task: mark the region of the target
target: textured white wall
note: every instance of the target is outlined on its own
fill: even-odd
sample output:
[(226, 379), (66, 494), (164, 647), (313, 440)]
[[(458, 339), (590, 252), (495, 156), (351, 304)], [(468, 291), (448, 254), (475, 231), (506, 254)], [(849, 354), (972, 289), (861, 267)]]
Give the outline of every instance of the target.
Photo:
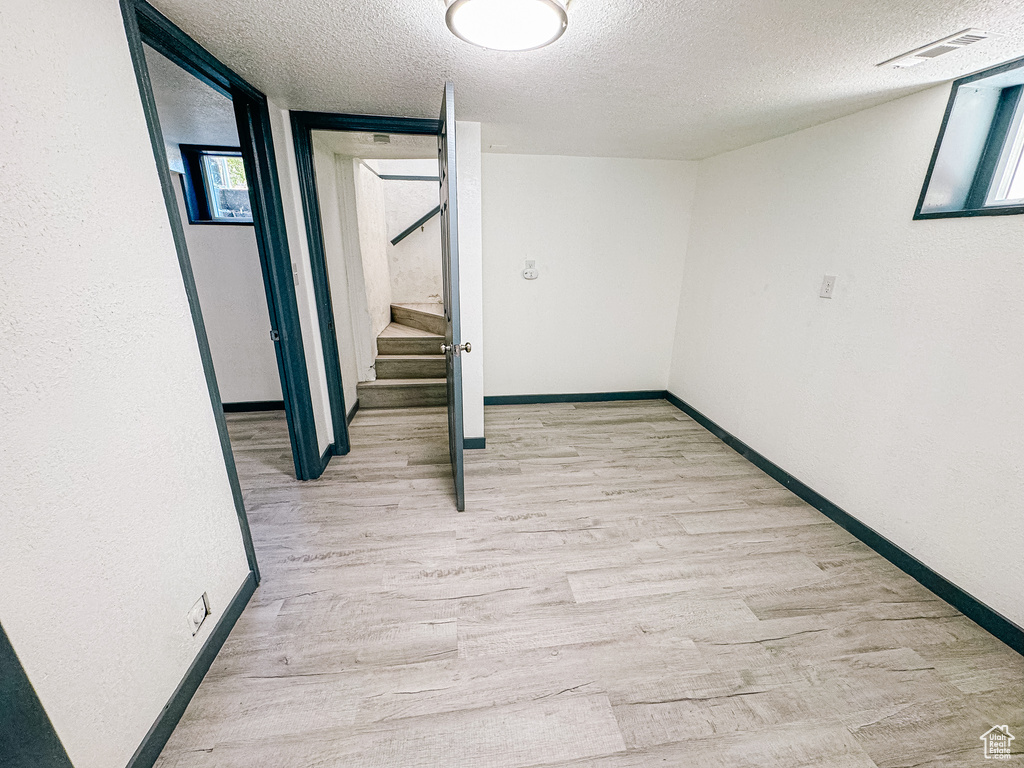
[[(440, 216), (435, 216), (396, 245), (391, 245), (390, 241), (427, 213), (437, 207), (439, 202), (439, 182), (433, 181), (384, 180), (383, 185), (387, 235), (387, 248), (393, 303), (443, 303)], [(437, 163), (433, 162), (433, 175), (437, 174)]]
[[(350, 413), (356, 402), (359, 378), (353, 317), (353, 304), (350, 298), (350, 281), (345, 244), (346, 239), (341, 222), (341, 202), (338, 184), (337, 155), (318, 144), (314, 133), (314, 163), (324, 242), (325, 257), (329, 278), (332, 305), (346, 408)], [(346, 158), (343, 162), (351, 167), (351, 159)], [(368, 320), (365, 327), (368, 336)]]
[[(1024, 409), (1020, 394), (1024, 372), (1022, 295), (1024, 291), (1024, 216), (912, 221), (949, 88), (940, 87), (797, 133), (702, 162), (686, 264), (669, 389), (742, 440), (962, 588), (1019, 624), (1024, 624), (1024, 518), (1019, 514), (1024, 491)], [(833, 300), (817, 297), (825, 273), (838, 276)]]
[(356, 161), (355, 178), (359, 240), (363, 271), (363, 282), (370, 319), (370, 331), (374, 340), (391, 321), (391, 308), (392, 299), (390, 270), (388, 260), (388, 244), (385, 214), (383, 181), (364, 165)]
[(483, 323), (483, 250), (481, 123), (457, 121), (456, 132), (459, 238), (460, 298), (460, 314), (462, 341), (472, 343), (472, 353), (462, 356), (464, 434), (466, 438), (484, 438), (484, 380), (486, 340)]
[[(124, 767), (160, 713), (248, 571), (209, 396), (117, 0), (55, 0), (49, 3), (4, 3), (0, 25), (0, 168), (0, 308), (0, 561), (3, 565), (0, 619), (76, 768)], [(204, 590), (209, 593), (213, 614), (195, 638), (187, 626), (185, 614)]]
[(179, 177), (176, 173), (173, 180), (180, 213), (222, 401), (227, 403), (283, 399), (274, 343), (270, 337), (270, 322), (262, 271), (253, 228), (248, 226), (216, 225), (189, 225)]
[[(484, 377), (487, 395), (538, 394), (663, 389), (667, 383), (695, 175), (694, 162), (483, 154), (483, 325), (486, 350)], [(525, 259), (536, 260), (540, 278), (529, 282), (522, 276)]]
[(289, 114), (268, 100), (274, 147), (280, 181), (282, 203), (299, 315), (319, 450), (323, 453), (333, 441), (333, 425), (319, 325), (319, 317), (316, 305), (311, 266)]
[[(258, 250), (252, 227), (225, 225), (189, 225), (185, 209), (180, 175), (174, 174), (173, 184), (215, 367), (221, 399), (225, 403), (282, 399), (281, 387), (274, 345), (269, 336), (270, 322)], [(181, 173), (180, 144), (205, 144), (237, 147), (239, 143), (231, 101), (148, 46), (143, 46), (170, 167)]]

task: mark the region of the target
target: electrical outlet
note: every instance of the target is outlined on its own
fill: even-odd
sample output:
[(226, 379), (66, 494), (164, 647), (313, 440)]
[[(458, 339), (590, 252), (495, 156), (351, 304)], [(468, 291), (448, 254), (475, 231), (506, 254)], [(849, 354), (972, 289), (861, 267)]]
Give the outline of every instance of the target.
[(832, 298), (836, 279), (836, 276), (829, 275), (825, 275), (821, 287), (819, 296), (822, 298)]
[(525, 280), (533, 280), (539, 278), (539, 272), (536, 268), (536, 264), (535, 260), (525, 260), (525, 268), (522, 273)]
[(187, 619), (193, 636), (197, 633), (207, 617), (210, 613), (208, 594), (204, 592), (201, 597), (188, 612)]

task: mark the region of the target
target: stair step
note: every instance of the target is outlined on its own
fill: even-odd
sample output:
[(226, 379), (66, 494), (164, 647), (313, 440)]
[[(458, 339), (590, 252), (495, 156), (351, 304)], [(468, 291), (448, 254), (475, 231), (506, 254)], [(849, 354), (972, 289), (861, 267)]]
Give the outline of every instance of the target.
[(378, 355), (392, 356), (397, 355), (432, 355), (440, 353), (440, 345), (444, 342), (444, 337), (430, 332), (393, 322), (378, 336), (377, 341)]
[(438, 354), (428, 355), (408, 354), (406, 355), (380, 355), (376, 358), (375, 367), (378, 380), (383, 379), (408, 379), (443, 378), (446, 374), (446, 359), (444, 355)]
[(360, 409), (392, 408), (445, 405), (447, 401), (447, 381), (443, 378), (414, 378), (412, 379), (380, 379), (370, 382), (361, 382), (357, 386)]
[(436, 312), (426, 308), (434, 305), (421, 305), (417, 306), (411, 305), (391, 304), (391, 317), (393, 322), (419, 329), (444, 336), (446, 329), (446, 322), (443, 315), (443, 310), (438, 304)]

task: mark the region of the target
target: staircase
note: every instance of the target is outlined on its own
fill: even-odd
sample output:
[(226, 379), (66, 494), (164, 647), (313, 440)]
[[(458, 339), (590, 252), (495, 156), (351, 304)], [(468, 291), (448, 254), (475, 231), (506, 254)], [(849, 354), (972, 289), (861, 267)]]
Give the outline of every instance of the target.
[(444, 341), (445, 321), (439, 305), (393, 304), (391, 308), (391, 322), (377, 338), (378, 355), (375, 361), (376, 381), (358, 383), (357, 388), (360, 409), (412, 407), (445, 405), (447, 401), (446, 378), (446, 360), (440, 349)]

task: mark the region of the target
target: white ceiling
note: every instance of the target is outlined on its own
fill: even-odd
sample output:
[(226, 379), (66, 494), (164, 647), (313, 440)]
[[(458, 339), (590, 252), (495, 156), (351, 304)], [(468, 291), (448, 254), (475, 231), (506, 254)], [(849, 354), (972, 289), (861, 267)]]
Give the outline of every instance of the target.
[[(144, 49), (162, 132), (170, 154), (176, 155), (178, 144), (203, 144), (225, 146), (238, 146), (239, 142), (232, 101), (190, 74), (150, 47), (145, 45)], [(173, 166), (175, 158), (170, 157)]]
[(436, 135), (413, 135), (389, 134), (390, 144), (381, 144), (374, 141), (374, 133), (361, 132), (316, 130), (312, 132), (314, 151), (324, 149), (342, 156), (370, 159), (433, 159), (435, 173), (438, 153)]
[[(701, 158), (808, 127), (1024, 54), (1024, 11), (1015, 0), (572, 0), (568, 33), (551, 47), (528, 53), (488, 52), (458, 40), (446, 30), (443, 0), (154, 0), (155, 5), (210, 51), (285, 108), (432, 118), (437, 114), (443, 80), (455, 81), (458, 118), (483, 122), (484, 151), (689, 159)], [(877, 63), (972, 26), (1004, 35), (911, 69), (877, 68)]]

